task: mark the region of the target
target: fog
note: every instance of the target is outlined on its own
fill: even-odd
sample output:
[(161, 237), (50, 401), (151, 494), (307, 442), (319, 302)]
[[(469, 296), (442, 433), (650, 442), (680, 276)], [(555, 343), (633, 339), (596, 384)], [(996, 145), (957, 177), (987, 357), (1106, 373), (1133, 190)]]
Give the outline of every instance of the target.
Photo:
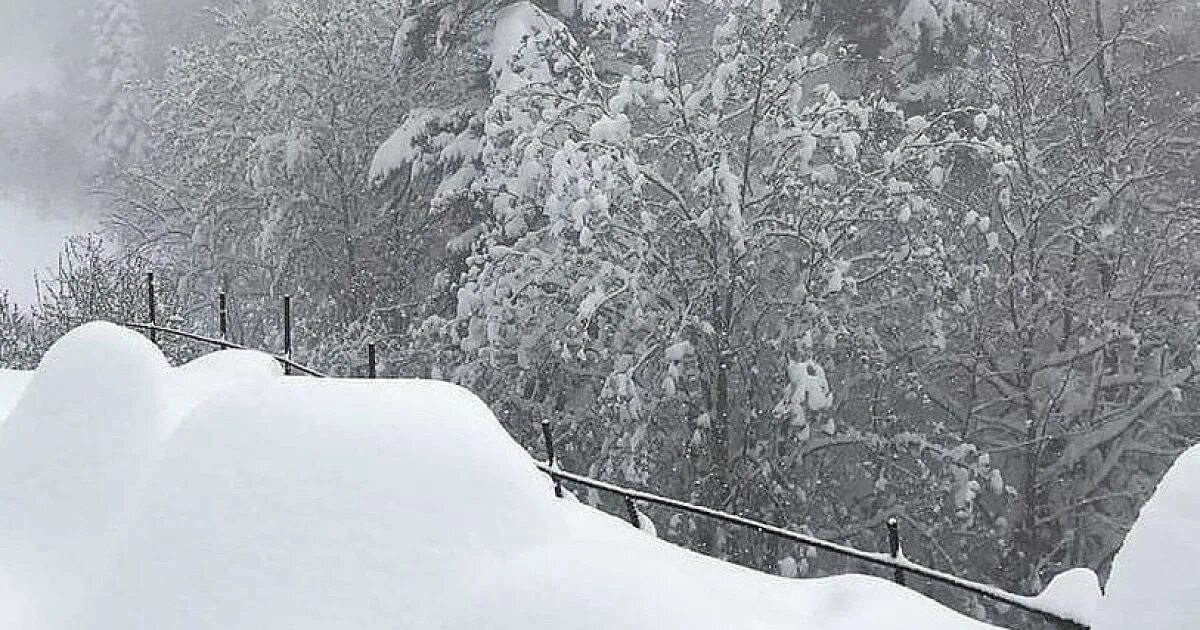
[(60, 210), (55, 211), (33, 208), (16, 201), (0, 200), (0, 224), (5, 228), (0, 231), (0, 290), (7, 290), (11, 301), (22, 306), (32, 305), (36, 300), (35, 274), (54, 267), (65, 238), (70, 235), (85, 233), (95, 228), (94, 220), (87, 216)]
[[(35, 270), (54, 262), (64, 234), (92, 230), (107, 211), (91, 189), (95, 187), (96, 161), (91, 143), (95, 135), (92, 103), (97, 87), (92, 71), (96, 0), (0, 0), (0, 291), (7, 289), (17, 301), (27, 303), (33, 299), (31, 279)], [(205, 35), (212, 22), (202, 7), (221, 3), (213, 0), (150, 0), (140, 3), (144, 63), (151, 73), (160, 71), (168, 49)]]
[(52, 61), (48, 57), (28, 51), (15, 51), (0, 59), (0, 98), (5, 98), (33, 90), (52, 90), (58, 83), (58, 72)]
[(55, 266), (65, 235), (93, 230), (98, 220), (86, 193), (86, 169), (79, 140), (87, 137), (86, 131), (76, 126), (84, 101), (67, 85), (74, 86), (81, 72), (79, 60), (84, 51), (84, 42), (76, 36), (78, 8), (70, 1), (0, 0), (0, 291), (7, 291), (12, 302), (27, 306), (35, 301), (34, 273)]

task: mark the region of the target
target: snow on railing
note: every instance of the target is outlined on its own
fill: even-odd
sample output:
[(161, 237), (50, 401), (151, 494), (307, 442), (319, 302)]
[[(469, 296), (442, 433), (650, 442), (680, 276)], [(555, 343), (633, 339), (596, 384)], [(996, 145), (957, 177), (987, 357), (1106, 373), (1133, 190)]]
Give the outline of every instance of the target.
[[(913, 562), (904, 556), (900, 549), (898, 524), (895, 518), (888, 519), (889, 553), (871, 552), (782, 528), (748, 518), (699, 505), (605, 482), (561, 469), (556, 461), (552, 428), (548, 420), (542, 422), (542, 432), (548, 460), (534, 462), (537, 468), (552, 478), (556, 497), (563, 497), (562, 482), (566, 480), (583, 486), (616, 494), (623, 499), (631, 525), (641, 528), (642, 521), (637, 509), (637, 501), (670, 508), (745, 527), (762, 533), (865, 562), (882, 568), (894, 570), (893, 581), (904, 586), (907, 572), (1044, 617), (1065, 629), (1086, 630), (1089, 626), (1086, 621), (1073, 619), (1045, 604), (1037, 597), (1018, 595), (990, 585), (969, 580)], [(147, 273), (147, 305), (148, 323), (136, 322), (123, 324), (128, 327), (146, 331), (151, 340), (156, 342), (159, 333), (208, 344), (224, 349), (253, 349), (227, 339), (227, 302), (224, 292), (219, 295), (219, 322), (220, 338), (206, 336), (156, 324), (154, 273)], [(323, 379), (328, 375), (291, 360), (291, 299), (288, 295), (283, 301), (284, 329), (284, 355), (265, 352), (288, 369)], [(376, 378), (376, 357), (375, 344), (368, 344), (368, 378)]]
[(556, 496), (562, 497), (561, 482), (566, 480), (588, 487), (613, 493), (623, 498), (630, 514), (629, 519), (637, 528), (640, 524), (635, 501), (641, 501), (742, 526), (763, 533), (866, 562), (880, 567), (894, 569), (894, 582), (904, 585), (904, 573), (910, 573), (1045, 617), (1066, 629), (1086, 630), (1087, 625), (1041, 605), (1036, 597), (1018, 595), (990, 585), (972, 581), (913, 562), (900, 553), (897, 521), (893, 518), (888, 521), (890, 553), (870, 552), (779, 527), (719, 510), (613, 484), (560, 469), (554, 457), (553, 435), (548, 421), (543, 421), (542, 426), (549, 461), (535, 463), (538, 469), (554, 479)]

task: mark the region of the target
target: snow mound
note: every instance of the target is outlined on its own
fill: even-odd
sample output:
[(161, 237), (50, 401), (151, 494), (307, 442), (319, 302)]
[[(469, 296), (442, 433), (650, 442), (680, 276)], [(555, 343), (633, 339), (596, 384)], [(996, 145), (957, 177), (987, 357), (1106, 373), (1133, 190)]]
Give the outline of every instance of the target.
[(49, 349), (0, 430), (0, 528), (0, 603), (7, 612), (9, 627), (35, 627), (30, 617), (71, 609), (100, 574), (112, 550), (116, 535), (132, 515), (137, 490), (143, 483), (156, 450), (167, 437), (165, 385), (167, 362), (155, 346), (138, 334), (111, 324), (93, 323), (69, 332)]
[(473, 606), (458, 607), (446, 627), (464, 630), (483, 627), (516, 630), (538, 627), (584, 630), (685, 628), (693, 630), (931, 630), (993, 628), (937, 605), (918, 593), (874, 577), (850, 575), (819, 579), (791, 579), (768, 575), (698, 554), (646, 535), (618, 519), (604, 516), (580, 502), (560, 501), (566, 522), (553, 544), (530, 548), (513, 557), (508, 564), (487, 566), (477, 578), (485, 587), (475, 591)]
[(1142, 630), (1181, 630), (1195, 628), (1200, 616), (1200, 532), (1200, 444), (1182, 454), (1163, 478), (1153, 495), (1142, 508), (1139, 516), (1114, 559), (1104, 598), (1099, 602), (1094, 630), (1121, 630), (1131, 628)]
[(171, 441), (132, 540), (138, 541), (118, 560), (121, 567), (94, 612), (103, 628), (406, 628), (443, 627), (438, 620), (470, 598), (465, 587), (476, 567), (498, 565), (511, 550), (544, 544), (554, 518), (551, 487), (475, 396), (449, 384), (426, 381), (322, 381), (298, 378), (236, 388), (195, 408)]
[(209, 354), (172, 370), (169, 386), (173, 417), (180, 418), (201, 402), (220, 393), (224, 389), (245, 383), (265, 384), (285, 374), (283, 368), (275, 359), (264, 353), (246, 350), (224, 350)]
[(1093, 625), (1096, 611), (1101, 595), (1099, 580), (1095, 572), (1086, 568), (1075, 568), (1056, 575), (1038, 596), (1026, 599), (1030, 604), (1042, 609), (1087, 626)]
[(0, 425), (6, 419), (9, 413), (21, 396), (33, 375), (33, 371), (4, 369), (0, 368)]
[(451, 384), (429, 381), (311, 379), (282, 376), (269, 357), (243, 352), (220, 352), (173, 370), (155, 347), (135, 333), (106, 324), (91, 324), (66, 335), (43, 359), (0, 433), (0, 625), (28, 630), (372, 629), (523, 630), (532, 627), (591, 629), (969, 630), (989, 628), (890, 582), (860, 575), (803, 581), (767, 575), (683, 550), (575, 501), (554, 499), (552, 485), (476, 396)]

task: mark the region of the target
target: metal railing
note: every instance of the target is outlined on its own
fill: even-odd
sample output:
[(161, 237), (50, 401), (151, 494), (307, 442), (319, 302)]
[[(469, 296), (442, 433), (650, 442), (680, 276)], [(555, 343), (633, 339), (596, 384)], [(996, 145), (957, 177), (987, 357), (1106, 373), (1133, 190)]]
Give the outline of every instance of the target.
[[(226, 349), (253, 350), (267, 354), (280, 363), (288, 373), (293, 370), (309, 376), (325, 378), (329, 375), (292, 360), (292, 301), (290, 295), (284, 296), (282, 301), (283, 317), (283, 341), (284, 349), (282, 354), (251, 348), (228, 339), (228, 300), (224, 291), (218, 294), (218, 323), (219, 337), (211, 337), (157, 324), (157, 306), (155, 276), (153, 272), (148, 272), (146, 276), (147, 322), (124, 322), (123, 326), (144, 331), (152, 342), (157, 344), (159, 333), (166, 334)], [(377, 378), (375, 343), (370, 343), (367, 348), (368, 378)]]
[(123, 326), (152, 333), (156, 338), (158, 333), (167, 334), (194, 341), (213, 345), (225, 349), (253, 350), (269, 355), (287, 369), (294, 370), (309, 376), (327, 379), (328, 375), (309, 367), (294, 361), (286, 356), (258, 350), (230, 341), (201, 335), (173, 328), (146, 323), (128, 322)]
[[(1033, 597), (1018, 595), (990, 585), (969, 580), (916, 563), (908, 559), (900, 552), (897, 520), (893, 517), (887, 521), (890, 553), (870, 552), (779, 527), (759, 521), (695, 504), (617, 485), (563, 470), (554, 463), (552, 458), (545, 462), (535, 462), (536, 467), (554, 480), (556, 496), (563, 497), (561, 483), (565, 480), (587, 487), (616, 494), (624, 500), (631, 525), (641, 527), (636, 505), (638, 501), (656, 505), (744, 527), (758, 532), (868, 563), (879, 567), (893, 570), (893, 580), (904, 586), (906, 573), (911, 573), (948, 586), (962, 590), (1041, 616), (1065, 629), (1085, 630), (1089, 627), (1043, 606)], [(547, 444), (548, 454), (553, 452), (552, 441)]]
[[(640, 528), (642, 524), (637, 507), (639, 501), (744, 527), (768, 535), (864, 562), (893, 572), (893, 581), (905, 585), (905, 575), (909, 573), (1013, 607), (1038, 615), (1065, 629), (1087, 630), (1088, 626), (1050, 609), (1033, 597), (1018, 595), (990, 585), (969, 580), (913, 562), (902, 554), (897, 518), (892, 517), (887, 520), (889, 553), (866, 551), (711, 508), (643, 491), (621, 486), (564, 470), (558, 466), (552, 428), (548, 419), (541, 424), (547, 461), (535, 461), (535, 467), (553, 480), (555, 497), (564, 497), (563, 480), (622, 497), (631, 525)], [(153, 273), (147, 275), (148, 322), (125, 323), (127, 327), (143, 330), (156, 344), (160, 333), (228, 349), (255, 350), (227, 339), (227, 301), (224, 292), (219, 295), (219, 329), (221, 338), (211, 337), (157, 324)], [(285, 367), (313, 377), (324, 378), (328, 375), (292, 360), (291, 318), (292, 314), (291, 299), (289, 295), (283, 301), (284, 355), (263, 351)], [(376, 348), (374, 343), (367, 345), (368, 378), (376, 378)]]

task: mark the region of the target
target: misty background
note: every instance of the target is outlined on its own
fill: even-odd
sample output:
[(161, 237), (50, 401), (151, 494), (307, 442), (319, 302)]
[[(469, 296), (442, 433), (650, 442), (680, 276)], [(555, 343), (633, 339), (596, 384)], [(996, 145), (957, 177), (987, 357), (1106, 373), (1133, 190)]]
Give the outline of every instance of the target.
[[(93, 0), (0, 0), (0, 291), (7, 290), (12, 301), (28, 307), (36, 301), (35, 274), (54, 267), (67, 236), (102, 231), (104, 199), (92, 189), (102, 158), (95, 149), (95, 96), (101, 87), (93, 68), (96, 58)], [(204, 33), (213, 23), (203, 8), (222, 4), (203, 0), (154, 0), (143, 3), (141, 20), (144, 46), (140, 54), (150, 76), (161, 72), (167, 51)]]

